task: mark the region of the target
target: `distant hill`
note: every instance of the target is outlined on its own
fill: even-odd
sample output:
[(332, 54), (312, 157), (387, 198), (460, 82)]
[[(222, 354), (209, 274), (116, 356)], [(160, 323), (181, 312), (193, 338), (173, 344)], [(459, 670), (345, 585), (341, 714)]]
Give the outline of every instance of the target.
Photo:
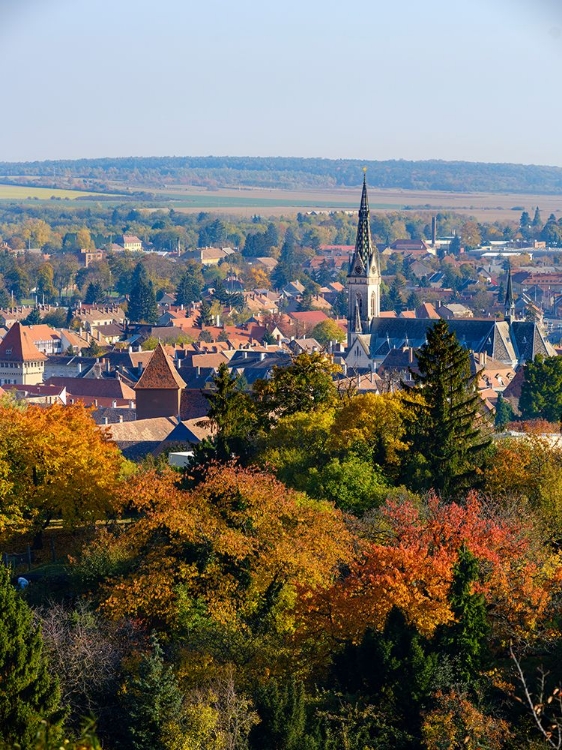
[(286, 189), (312, 188), (357, 187), (362, 180), (362, 167), (367, 166), (369, 185), (373, 187), (464, 192), (553, 194), (562, 194), (562, 167), (491, 163), (391, 160), (385, 161), (338, 160), (314, 158), (254, 157), (210, 157), (133, 157), (14, 163), (0, 162), (0, 173), (2, 180), (17, 181), (27, 177), (39, 177), (41, 182), (47, 180), (52, 184), (63, 184), (65, 180), (85, 180), (106, 188), (112, 183), (124, 181), (141, 189), (186, 184), (210, 187), (254, 186)]

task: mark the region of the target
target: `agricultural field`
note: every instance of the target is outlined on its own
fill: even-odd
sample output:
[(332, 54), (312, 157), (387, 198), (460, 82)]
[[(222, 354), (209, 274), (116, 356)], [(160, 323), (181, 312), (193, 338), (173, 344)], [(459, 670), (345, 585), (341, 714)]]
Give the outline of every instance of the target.
[[(24, 202), (28, 200), (75, 200), (78, 198), (99, 198), (100, 194), (95, 192), (30, 186), (21, 186), (0, 184), (0, 201)], [(114, 198), (118, 199), (117, 194)]]
[[(189, 186), (175, 186), (160, 190), (151, 190), (156, 202), (171, 205), (177, 210), (185, 212), (198, 212), (204, 210), (215, 213), (246, 215), (261, 213), (270, 216), (293, 214), (299, 211), (357, 210), (360, 188), (280, 190), (261, 188), (219, 189), (214, 190)], [(454, 211), (486, 222), (518, 220), (523, 209), (531, 211), (538, 205), (545, 220), (551, 212), (559, 218), (562, 214), (562, 196), (527, 194), (458, 193), (437, 191), (420, 191), (396, 189), (379, 189), (369, 188), (370, 210), (384, 212), (406, 210), (410, 208), (415, 211)], [(142, 185), (135, 185), (133, 190), (142, 190)]]

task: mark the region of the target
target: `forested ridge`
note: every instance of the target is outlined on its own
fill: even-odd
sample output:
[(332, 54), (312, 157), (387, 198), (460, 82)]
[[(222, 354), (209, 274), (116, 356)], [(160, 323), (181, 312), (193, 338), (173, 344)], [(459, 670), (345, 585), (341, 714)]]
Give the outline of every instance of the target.
[(78, 178), (106, 181), (127, 181), (154, 187), (159, 185), (176, 183), (218, 187), (241, 186), (258, 186), (272, 188), (303, 188), (354, 187), (360, 185), (363, 166), (369, 169), (369, 183), (372, 188), (385, 188), (469, 192), (497, 192), (557, 194), (562, 192), (562, 168), (549, 166), (433, 160), (421, 161), (397, 160), (374, 161), (364, 160), (284, 157), (243, 157), (221, 156), (187, 157), (135, 157), (23, 162), (0, 162), (0, 176), (11, 181), (23, 177), (48, 177), (55, 181), (63, 177)]

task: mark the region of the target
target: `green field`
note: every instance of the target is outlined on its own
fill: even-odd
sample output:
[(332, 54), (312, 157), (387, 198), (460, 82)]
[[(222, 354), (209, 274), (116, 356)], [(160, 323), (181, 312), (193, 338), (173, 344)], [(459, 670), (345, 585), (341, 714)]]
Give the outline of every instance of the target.
[(85, 191), (25, 186), (5, 185), (0, 184), (0, 200), (18, 201), (35, 200), (49, 200), (53, 199), (68, 200), (72, 200), (89, 197), (94, 198), (100, 195), (99, 193)]

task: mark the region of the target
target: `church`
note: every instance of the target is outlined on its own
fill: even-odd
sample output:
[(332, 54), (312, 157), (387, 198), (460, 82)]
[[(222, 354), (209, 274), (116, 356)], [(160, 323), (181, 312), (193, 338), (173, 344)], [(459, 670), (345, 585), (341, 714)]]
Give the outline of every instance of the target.
[[(366, 179), (365, 175), (363, 184), (354, 254), (351, 260), (347, 277), (348, 300), (348, 345), (345, 361), (348, 368), (359, 371), (375, 371), (391, 350), (416, 350), (426, 342), (426, 332), (436, 321), (429, 319), (380, 317), (381, 272), (378, 252), (372, 241)], [(459, 342), (467, 349), (477, 354), (486, 355), (515, 369), (538, 354), (545, 356), (555, 356), (556, 352), (535, 322), (516, 319), (511, 277), (511, 272), (508, 278), (504, 320), (453, 319), (448, 321), (449, 327), (456, 335)]]

